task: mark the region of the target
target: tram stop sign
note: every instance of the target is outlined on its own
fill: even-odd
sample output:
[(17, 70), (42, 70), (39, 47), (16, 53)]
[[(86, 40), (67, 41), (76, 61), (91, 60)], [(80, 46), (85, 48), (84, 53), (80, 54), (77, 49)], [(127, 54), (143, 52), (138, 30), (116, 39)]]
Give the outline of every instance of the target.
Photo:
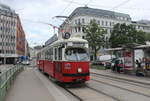
[(69, 32), (65, 32), (63, 35), (64, 40), (65, 39), (69, 39), (71, 35)]

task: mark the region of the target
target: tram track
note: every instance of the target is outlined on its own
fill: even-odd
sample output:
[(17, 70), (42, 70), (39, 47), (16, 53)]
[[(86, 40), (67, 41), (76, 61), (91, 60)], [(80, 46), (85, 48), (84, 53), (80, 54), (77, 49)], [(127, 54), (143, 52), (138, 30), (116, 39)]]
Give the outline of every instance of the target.
[(117, 101), (122, 101), (117, 98), (106, 93), (101, 91), (89, 86), (86, 86), (86, 87), (95, 91), (109, 97)]
[(91, 79), (91, 80), (96, 82), (99, 83), (110, 86), (121, 89), (127, 91), (140, 95), (147, 97), (149, 97), (150, 99), (150, 95), (145, 94), (140, 92), (135, 91), (125, 88), (118, 86), (108, 83), (98, 80), (94, 79)]
[(115, 81), (129, 84), (133, 85), (144, 88), (149, 89), (150, 89), (150, 87), (147, 85), (140, 84), (136, 82), (132, 81), (134, 82), (129, 81), (116, 78), (112, 77), (109, 77), (107, 76), (94, 74), (94, 76), (99, 77), (100, 75), (102, 79), (103, 78)]
[[(150, 89), (150, 85), (149, 87), (150, 83), (142, 82), (134, 80), (132, 80), (124, 78), (116, 77), (108, 75), (101, 74), (97, 73), (90, 73), (90, 74), (99, 76), (107, 78), (111, 80), (118, 81), (118, 82), (122, 82), (134, 85), (141, 87)], [(144, 86), (143, 87), (143, 85), (144, 85)]]
[[(116, 97), (110, 95), (106, 93), (101, 91), (89, 86), (90, 85), (85, 84), (84, 87), (85, 88), (89, 89), (97, 93), (107, 97), (108, 98), (113, 99), (115, 101), (122, 101)], [(87, 98), (83, 98), (79, 96), (80, 95), (73, 92), (75, 91), (68, 89), (70, 88), (64, 87), (63, 87), (66, 91), (80, 101), (84, 101), (89, 100)], [(82, 89), (82, 88), (81, 87), (81, 89)], [(87, 96), (88, 96), (88, 95), (87, 94)], [(93, 99), (93, 101), (94, 101), (94, 100)], [(111, 99), (111, 101), (112, 101), (112, 100)]]
[(70, 90), (65, 87), (63, 87), (67, 92), (73, 96), (80, 101), (84, 101), (85, 100), (81, 98), (81, 97), (74, 93)]

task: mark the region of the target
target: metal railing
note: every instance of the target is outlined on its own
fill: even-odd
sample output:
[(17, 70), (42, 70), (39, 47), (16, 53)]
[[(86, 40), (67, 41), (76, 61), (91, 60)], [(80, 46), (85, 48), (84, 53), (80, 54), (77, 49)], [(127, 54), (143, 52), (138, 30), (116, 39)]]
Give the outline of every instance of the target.
[(24, 67), (21, 65), (15, 65), (15, 66), (11, 68), (6, 71), (1, 73), (0, 76), (0, 101), (4, 101), (4, 99), (8, 90), (13, 82), (17, 74), (22, 71)]

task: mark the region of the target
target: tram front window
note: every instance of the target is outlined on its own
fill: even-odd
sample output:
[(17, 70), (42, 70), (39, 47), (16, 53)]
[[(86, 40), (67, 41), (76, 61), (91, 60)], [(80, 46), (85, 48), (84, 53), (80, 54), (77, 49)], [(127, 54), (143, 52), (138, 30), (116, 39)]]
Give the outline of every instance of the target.
[(88, 60), (88, 56), (86, 50), (81, 48), (68, 48), (70, 49), (66, 49), (65, 54), (66, 60), (77, 61), (87, 61)]

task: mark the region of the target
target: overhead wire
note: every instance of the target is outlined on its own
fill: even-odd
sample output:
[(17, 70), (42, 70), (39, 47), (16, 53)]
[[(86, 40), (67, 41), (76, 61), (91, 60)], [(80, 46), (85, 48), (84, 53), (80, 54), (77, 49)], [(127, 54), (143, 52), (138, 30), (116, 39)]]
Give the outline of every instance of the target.
[(93, 1), (91, 0), (89, 0), (86, 5), (88, 6), (88, 4), (89, 4)]
[(121, 6), (126, 4), (127, 3), (131, 1), (132, 0), (126, 0), (117, 5), (112, 8), (111, 10), (113, 10)]
[(48, 23), (41, 21), (35, 21), (28, 19), (22, 19), (22, 20), (32, 23), (36, 23), (40, 24), (49, 25), (53, 27), (54, 28), (60, 28), (55, 25), (50, 23)]
[(59, 15), (62, 15), (66, 10), (74, 1), (75, 0), (71, 0), (67, 5), (62, 11)]
[[(72, 1), (72, 3), (77, 5), (87, 5), (87, 3), (79, 3), (80, 2)], [(90, 4), (88, 3), (88, 5), (91, 5), (91, 6), (101, 6), (101, 7), (106, 7), (106, 6), (103, 6), (103, 5), (95, 5), (95, 4)], [(64, 2), (71, 2), (70, 0), (63, 0)], [(108, 7), (108, 6), (107, 7)]]

